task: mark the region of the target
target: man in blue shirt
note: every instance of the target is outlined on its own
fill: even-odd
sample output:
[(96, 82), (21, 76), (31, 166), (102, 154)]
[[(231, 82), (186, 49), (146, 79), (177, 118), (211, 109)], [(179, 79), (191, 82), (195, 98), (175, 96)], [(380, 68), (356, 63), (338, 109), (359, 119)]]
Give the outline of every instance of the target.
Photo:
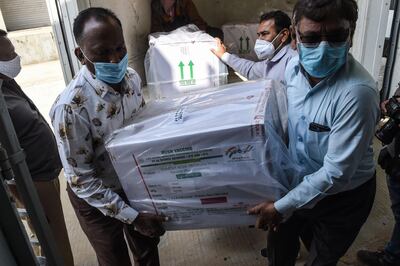
[(258, 214), (257, 227), (262, 228), (269, 227), (268, 250), (269, 265), (294, 265), (300, 246), (299, 237), (310, 252), (306, 265), (336, 265), (353, 242), (369, 214), (374, 200), (376, 187), (372, 143), (375, 127), (379, 117), (379, 99), (375, 82), (363, 67), (349, 54), (358, 14), (356, 0), (299, 0), (294, 9), (293, 21), (299, 55), (289, 62), (285, 76), (287, 87), (289, 123), (289, 150), (292, 157), (304, 170), (296, 185), (282, 198), (275, 202), (266, 202), (250, 209), (249, 214)]

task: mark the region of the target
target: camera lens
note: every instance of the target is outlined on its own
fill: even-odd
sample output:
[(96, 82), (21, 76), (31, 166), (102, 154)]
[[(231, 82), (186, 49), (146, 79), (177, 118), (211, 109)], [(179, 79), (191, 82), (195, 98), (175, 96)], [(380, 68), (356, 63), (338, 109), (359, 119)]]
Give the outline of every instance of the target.
[(380, 129), (376, 132), (376, 136), (383, 144), (387, 145), (391, 143), (397, 132), (398, 128), (398, 126), (395, 120), (394, 119), (390, 119), (387, 123), (383, 125), (381, 129)]

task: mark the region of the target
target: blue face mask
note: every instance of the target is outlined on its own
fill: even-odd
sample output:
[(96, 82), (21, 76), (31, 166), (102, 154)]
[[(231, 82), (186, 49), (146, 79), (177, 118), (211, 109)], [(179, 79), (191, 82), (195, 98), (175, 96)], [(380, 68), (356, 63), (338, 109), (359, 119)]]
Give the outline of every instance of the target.
[(346, 62), (349, 48), (349, 44), (346, 42), (338, 46), (332, 47), (327, 41), (322, 41), (318, 47), (305, 47), (303, 43), (298, 43), (298, 47), (300, 62), (303, 67), (307, 73), (313, 77), (318, 78), (324, 78), (331, 75), (341, 68)]
[(86, 59), (94, 65), (95, 69), (95, 74), (96, 78), (106, 83), (111, 84), (117, 84), (121, 82), (125, 75), (127, 69), (128, 63), (128, 54), (125, 55), (122, 60), (118, 63), (93, 62), (87, 58), (85, 54), (82, 52)]

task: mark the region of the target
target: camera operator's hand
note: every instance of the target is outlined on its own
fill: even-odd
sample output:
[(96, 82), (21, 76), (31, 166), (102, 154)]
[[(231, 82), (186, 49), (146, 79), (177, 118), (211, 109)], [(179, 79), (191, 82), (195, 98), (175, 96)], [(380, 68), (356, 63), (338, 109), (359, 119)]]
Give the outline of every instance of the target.
[(385, 147), (380, 151), (378, 159), (378, 163), (381, 167), (384, 170), (388, 171), (391, 169), (389, 169), (391, 165), (392, 159), (393, 159), (388, 150), (387, 147)]
[(389, 100), (385, 100), (385, 101), (381, 103), (380, 108), (381, 106), (381, 112), (385, 115), (387, 115), (387, 111), (386, 106), (388, 104)]
[(168, 217), (160, 215), (158, 215), (147, 213), (139, 213), (139, 214), (135, 220), (134, 220), (133, 224), (135, 227), (136, 231), (137, 231), (143, 235), (153, 238), (155, 238), (164, 235), (165, 231), (164, 227), (163, 227), (162, 223), (168, 221)]

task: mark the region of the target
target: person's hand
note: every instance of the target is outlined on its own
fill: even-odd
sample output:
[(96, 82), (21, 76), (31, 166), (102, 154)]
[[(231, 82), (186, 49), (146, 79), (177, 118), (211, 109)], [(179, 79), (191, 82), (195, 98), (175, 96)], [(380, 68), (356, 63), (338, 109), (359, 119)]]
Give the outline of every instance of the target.
[(226, 47), (225, 46), (219, 38), (215, 38), (217, 43), (217, 48), (215, 49), (211, 49), (212, 52), (219, 58), (221, 58), (226, 51)]
[(381, 168), (385, 170), (388, 169), (388, 172), (391, 165), (391, 164), (393, 160), (392, 156), (388, 150), (387, 146), (386, 148), (385, 146), (380, 152), (378, 158), (378, 163), (381, 167)]
[(382, 102), (380, 106), (381, 108), (381, 112), (386, 115), (387, 113), (387, 111), (386, 106), (389, 101), (390, 100), (385, 100), (387, 101)]
[(135, 230), (144, 235), (149, 237), (154, 238), (164, 235), (165, 231), (165, 230), (162, 223), (168, 221), (168, 217), (164, 216), (147, 213), (139, 213), (139, 214), (135, 220), (134, 219), (133, 225), (135, 226)]
[(256, 228), (263, 229), (271, 228), (271, 229), (276, 231), (278, 228), (283, 219), (282, 215), (275, 209), (274, 204), (273, 202), (264, 202), (248, 210), (248, 214), (251, 215), (258, 215), (256, 223)]

